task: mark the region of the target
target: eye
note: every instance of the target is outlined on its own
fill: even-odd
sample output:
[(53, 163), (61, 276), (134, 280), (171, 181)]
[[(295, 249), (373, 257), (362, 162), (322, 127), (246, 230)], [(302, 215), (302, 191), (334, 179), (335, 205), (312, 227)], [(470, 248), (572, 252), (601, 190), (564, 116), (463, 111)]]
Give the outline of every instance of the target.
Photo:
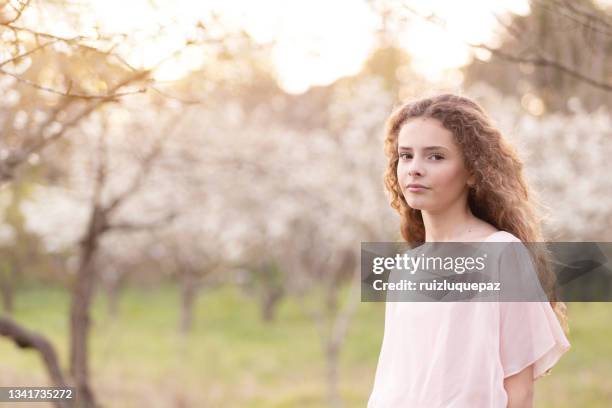
[[(429, 156), (429, 158), (434, 158), (434, 162), (435, 161), (443, 160), (444, 158), (443, 154), (435, 153)], [(404, 160), (411, 159), (412, 157), (412, 153), (400, 153), (399, 156), (400, 159)]]
[(405, 160), (410, 158), (413, 156), (409, 153), (400, 153), (399, 156), (399, 158)]

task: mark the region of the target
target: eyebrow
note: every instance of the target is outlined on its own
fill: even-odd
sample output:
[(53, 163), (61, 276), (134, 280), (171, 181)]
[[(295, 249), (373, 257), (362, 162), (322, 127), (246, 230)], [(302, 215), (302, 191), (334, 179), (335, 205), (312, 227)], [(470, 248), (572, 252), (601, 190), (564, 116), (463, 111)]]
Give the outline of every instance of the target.
[[(449, 150), (445, 147), (441, 146), (428, 146), (423, 148), (424, 151), (437, 150)], [(399, 146), (398, 149), (399, 150), (412, 150), (412, 147), (403, 146)]]

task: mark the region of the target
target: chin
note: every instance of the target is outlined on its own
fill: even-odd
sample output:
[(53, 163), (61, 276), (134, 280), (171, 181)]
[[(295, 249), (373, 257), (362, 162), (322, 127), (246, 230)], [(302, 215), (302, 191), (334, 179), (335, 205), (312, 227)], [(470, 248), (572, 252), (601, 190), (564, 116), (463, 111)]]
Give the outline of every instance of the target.
[(413, 209), (416, 210), (427, 210), (429, 206), (428, 206), (424, 203), (416, 201), (416, 202), (412, 200), (411, 201), (407, 201), (408, 206)]

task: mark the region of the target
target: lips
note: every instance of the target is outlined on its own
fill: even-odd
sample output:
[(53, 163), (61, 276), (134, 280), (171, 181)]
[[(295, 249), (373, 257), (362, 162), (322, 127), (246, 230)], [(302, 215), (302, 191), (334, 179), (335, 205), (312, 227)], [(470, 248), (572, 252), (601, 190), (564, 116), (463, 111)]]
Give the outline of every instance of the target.
[(421, 184), (415, 183), (414, 183), (406, 186), (406, 188), (421, 188), (426, 189), (429, 188)]

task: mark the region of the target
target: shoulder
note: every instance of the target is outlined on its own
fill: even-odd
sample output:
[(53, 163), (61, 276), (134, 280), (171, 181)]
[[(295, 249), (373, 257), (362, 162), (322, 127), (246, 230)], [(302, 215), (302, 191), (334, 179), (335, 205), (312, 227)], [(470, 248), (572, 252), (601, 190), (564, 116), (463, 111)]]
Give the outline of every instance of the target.
[(498, 255), (500, 263), (507, 266), (510, 265), (514, 267), (520, 266), (531, 270), (533, 267), (533, 263), (532, 254), (524, 242), (519, 239), (516, 235), (506, 231), (497, 231), (487, 242), (494, 243), (487, 248)]
[(499, 230), (490, 236), (488, 240), (490, 242), (522, 242), (520, 239), (513, 234), (509, 232), (501, 230)]
[(524, 243), (515, 235), (507, 231), (499, 230), (493, 234), (486, 240), (487, 250), (491, 251), (496, 254), (502, 259), (509, 258), (520, 258), (530, 254)]

